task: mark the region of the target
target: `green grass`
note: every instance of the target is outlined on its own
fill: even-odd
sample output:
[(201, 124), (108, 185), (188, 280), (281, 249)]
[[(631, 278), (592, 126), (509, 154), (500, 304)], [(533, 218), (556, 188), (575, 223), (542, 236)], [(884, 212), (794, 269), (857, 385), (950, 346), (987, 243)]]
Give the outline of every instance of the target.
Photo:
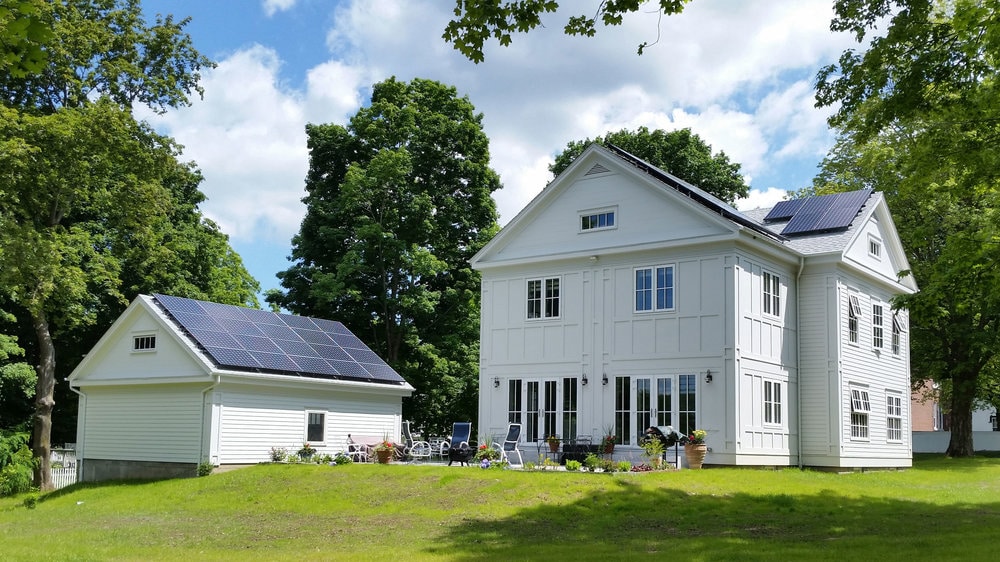
[(963, 461), (921, 456), (910, 470), (840, 474), (794, 470), (717, 469), (637, 474), (497, 471), (458, 467), (354, 465), (349, 466), (263, 465), (194, 479), (73, 486), (42, 498), (35, 509), (24, 508), (22, 498), (0, 498), (0, 557), (4, 560), (121, 560), (422, 559), (489, 560), (650, 560), (650, 556), (675, 560), (976, 560), (993, 558), (1000, 522), (1000, 459), (980, 457)]

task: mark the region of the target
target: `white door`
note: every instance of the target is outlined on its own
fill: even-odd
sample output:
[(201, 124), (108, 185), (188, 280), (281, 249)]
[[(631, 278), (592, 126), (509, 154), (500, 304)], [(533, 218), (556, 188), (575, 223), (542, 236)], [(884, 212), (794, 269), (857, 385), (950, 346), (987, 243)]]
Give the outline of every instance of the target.
[[(557, 435), (564, 439), (576, 437), (578, 426), (578, 382), (576, 377), (530, 380), (524, 381), (523, 413), (524, 425), (524, 441), (535, 442), (543, 440), (548, 436)], [(512, 392), (516, 385), (511, 385)]]

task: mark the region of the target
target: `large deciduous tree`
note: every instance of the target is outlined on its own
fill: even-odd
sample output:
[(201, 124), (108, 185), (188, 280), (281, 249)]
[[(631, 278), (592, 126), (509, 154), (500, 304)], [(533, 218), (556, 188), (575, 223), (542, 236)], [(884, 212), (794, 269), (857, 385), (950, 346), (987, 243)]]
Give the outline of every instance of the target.
[[(509, 46), (513, 33), (526, 33), (542, 25), (542, 14), (557, 12), (560, 2), (553, 0), (456, 0), (454, 11), (455, 19), (447, 24), (443, 38), (471, 61), (478, 63), (484, 60), (484, 44), (494, 38), (501, 46)], [(591, 37), (596, 34), (598, 21), (605, 26), (616, 26), (621, 24), (625, 15), (638, 11), (647, 0), (601, 0), (593, 3), (590, 13), (569, 17), (563, 29), (565, 34)], [(660, 17), (680, 13), (689, 0), (659, 0), (653, 3)], [(649, 43), (644, 41), (638, 45), (637, 51), (640, 56)]]
[[(840, 128), (841, 137), (816, 182), (820, 185), (868, 185), (885, 191), (921, 292), (897, 301), (911, 310), (911, 349), (914, 379), (946, 381), (950, 387), (951, 437), (947, 452), (951, 456), (971, 456), (974, 452), (971, 427), (972, 411), (1000, 351), (1000, 212), (1000, 156), (995, 149), (1000, 139), (1000, 99), (997, 94), (1000, 35), (996, 0), (839, 0), (832, 29), (852, 31), (859, 42), (872, 39), (867, 49), (845, 52), (838, 63), (821, 71), (816, 94), (820, 105), (840, 105), (830, 122)], [(884, 34), (875, 29), (889, 22)]]
[(44, 3), (38, 18), (51, 28), (53, 38), (42, 46), (45, 64), (38, 72), (0, 73), (0, 230), (0, 288), (10, 311), (18, 317), (16, 333), (33, 337), (20, 340), (36, 368), (33, 448), (38, 464), (34, 480), (42, 490), (52, 489), (49, 466), (57, 368), (56, 350), (71, 350), (69, 368), (138, 291), (156, 290), (243, 304), (255, 303), (256, 284), (229, 247), (224, 235), (198, 212), (200, 177), (192, 165), (178, 162), (179, 147), (133, 118), (130, 108), (137, 102), (159, 111), (188, 102), (187, 96), (198, 89), (199, 70), (212, 64), (194, 50), (181, 22), (160, 18), (148, 25), (136, 0), (66, 0)]
[(306, 181), (307, 214), (293, 242), (292, 267), (278, 275), (286, 292), (269, 294), (268, 300), (295, 312), (341, 320), (417, 388), (415, 395), (404, 403), (404, 413), (425, 430), (441, 430), (457, 419), (474, 419), (477, 414), (479, 278), (467, 261), (497, 230), (497, 215), (492, 193), (500, 187), (499, 177), (489, 166), (488, 141), (471, 101), (457, 95), (455, 89), (430, 80), (416, 79), (408, 83), (390, 79), (375, 85), (370, 105), (360, 109), (347, 125), (307, 125), (310, 166)]
[(609, 132), (602, 137), (570, 142), (556, 158), (550, 169), (556, 176), (564, 170), (594, 141), (605, 146), (614, 145), (704, 190), (729, 203), (748, 195), (749, 190), (740, 171), (740, 164), (731, 162), (724, 152), (713, 154), (710, 146), (688, 128), (668, 132), (661, 130), (650, 131), (645, 126), (633, 131), (624, 129), (617, 132)]

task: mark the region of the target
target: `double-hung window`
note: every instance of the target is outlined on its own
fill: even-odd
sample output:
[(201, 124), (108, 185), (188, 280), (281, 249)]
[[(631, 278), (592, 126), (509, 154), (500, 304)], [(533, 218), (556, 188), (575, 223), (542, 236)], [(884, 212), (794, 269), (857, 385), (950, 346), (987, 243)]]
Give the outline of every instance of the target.
[(780, 278), (778, 275), (765, 271), (762, 276), (763, 302), (763, 313), (777, 317), (780, 313)]
[(763, 381), (764, 415), (764, 424), (780, 425), (782, 422), (781, 408), (782, 402), (782, 396), (781, 383), (774, 381)]
[(527, 318), (531, 319), (546, 318), (558, 318), (560, 313), (560, 278), (546, 278), (527, 280)]
[(851, 434), (852, 438), (863, 439), (868, 439), (869, 435), (869, 417), (871, 410), (868, 391), (859, 389), (851, 389)]
[(675, 293), (675, 274), (673, 265), (662, 265), (662, 266), (635, 268), (635, 312), (674, 310)]
[(858, 343), (858, 331), (859, 319), (861, 316), (861, 308), (857, 295), (849, 295), (848, 326), (849, 343), (856, 344)]
[(887, 437), (887, 441), (902, 441), (902, 400), (900, 395), (896, 394), (887, 394), (887, 406), (886, 415)]
[(872, 345), (874, 349), (882, 349), (884, 344), (883, 317), (883, 306), (879, 303), (872, 303)]
[(901, 341), (902, 325), (898, 314), (893, 314), (892, 324), (891, 343), (892, 353), (895, 355), (900, 355), (901, 351)]
[(309, 411), (306, 414), (306, 431), (305, 440), (311, 444), (322, 444), (325, 440), (325, 412)]

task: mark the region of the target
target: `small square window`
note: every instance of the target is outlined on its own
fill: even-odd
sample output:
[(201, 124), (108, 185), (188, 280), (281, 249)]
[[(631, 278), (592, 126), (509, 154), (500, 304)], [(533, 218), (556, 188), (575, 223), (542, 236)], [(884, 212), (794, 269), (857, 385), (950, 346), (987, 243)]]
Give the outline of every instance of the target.
[(881, 252), (882, 244), (878, 239), (873, 237), (869, 237), (868, 244), (868, 251), (870, 256), (876, 259), (881, 259)]

